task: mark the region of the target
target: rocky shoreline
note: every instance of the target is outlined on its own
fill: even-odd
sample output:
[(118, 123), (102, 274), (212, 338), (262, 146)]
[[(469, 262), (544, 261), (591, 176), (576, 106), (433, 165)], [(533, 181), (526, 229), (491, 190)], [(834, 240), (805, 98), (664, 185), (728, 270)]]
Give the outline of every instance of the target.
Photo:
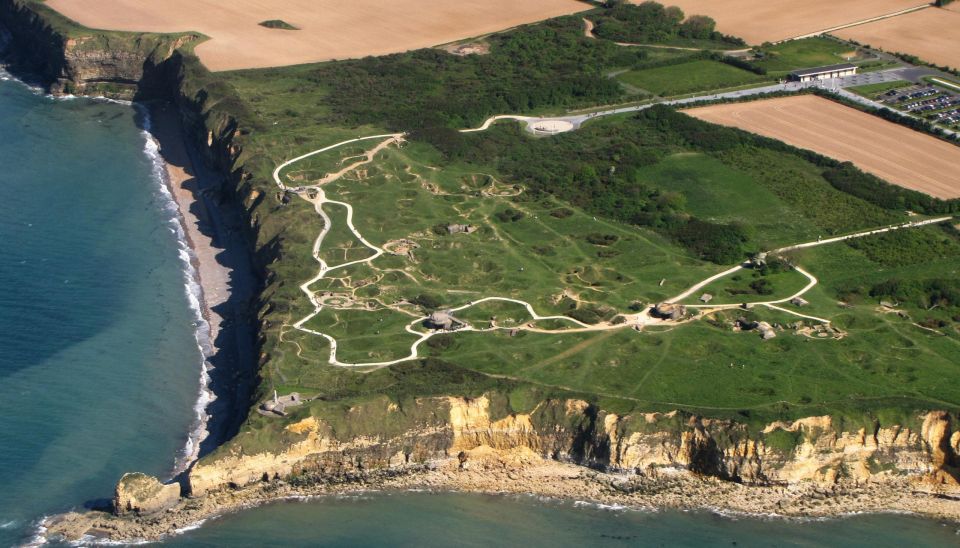
[(960, 527), (960, 503), (956, 498), (940, 495), (916, 479), (897, 477), (864, 483), (846, 482), (825, 486), (811, 482), (787, 486), (750, 486), (679, 470), (664, 470), (655, 475), (620, 474), (595, 471), (578, 465), (543, 459), (529, 451), (498, 451), (487, 448), (479, 448), (460, 458), (451, 458), (414, 469), (356, 476), (349, 481), (300, 485), (297, 481), (274, 480), (239, 488), (214, 491), (200, 497), (183, 499), (174, 507), (153, 515), (123, 518), (100, 512), (72, 513), (50, 518), (43, 524), (48, 538), (88, 542), (118, 542), (155, 541), (182, 533), (212, 518), (270, 503), (307, 498), (377, 492), (444, 491), (508, 495), (532, 495), (556, 500), (584, 502), (628, 509), (664, 509), (709, 511), (723, 514), (775, 518), (833, 518), (862, 513), (909, 513), (947, 522), (953, 527)]

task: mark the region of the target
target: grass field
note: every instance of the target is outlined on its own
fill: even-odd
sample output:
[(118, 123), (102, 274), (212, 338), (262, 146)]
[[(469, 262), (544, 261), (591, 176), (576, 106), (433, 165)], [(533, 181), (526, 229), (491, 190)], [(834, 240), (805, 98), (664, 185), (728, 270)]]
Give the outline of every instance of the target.
[(743, 223), (753, 227), (762, 248), (775, 248), (804, 238), (815, 238), (817, 229), (811, 225), (808, 219), (751, 176), (749, 171), (739, 170), (711, 156), (695, 153), (678, 153), (637, 173), (638, 179), (667, 191), (680, 192), (685, 196), (688, 210), (696, 216), (713, 221)]
[(821, 37), (816, 37), (785, 42), (763, 49), (765, 59), (756, 63), (772, 74), (785, 73), (798, 69), (836, 64), (848, 61), (848, 54), (852, 53), (852, 47), (829, 38)]
[[(857, 248), (845, 245), (802, 251), (794, 259), (821, 278), (821, 285), (805, 296), (811, 303), (802, 312), (832, 319), (843, 338), (806, 336), (784, 327), (773, 341), (762, 341), (754, 332), (733, 333), (728, 325), (743, 311), (721, 312), (710, 321), (668, 330), (554, 334), (527, 332), (454, 333), (424, 348), (425, 353), (479, 372), (514, 379), (546, 393), (594, 393), (611, 409), (684, 407), (717, 414), (809, 414), (830, 410), (921, 404), (932, 399), (954, 401), (960, 394), (938, 383), (936, 374), (960, 374), (950, 360), (957, 336), (931, 332), (895, 314), (877, 314), (875, 301), (860, 300), (845, 308), (836, 304), (849, 287), (877, 282), (888, 276), (916, 277), (956, 272), (958, 264), (950, 249), (960, 250), (960, 243), (936, 229), (925, 229), (926, 237)], [(550, 214), (562, 205), (554, 200), (518, 200), (513, 186), (477, 166), (442, 164), (431, 148), (415, 142), (400, 149), (390, 148), (359, 178), (347, 177), (327, 187), (329, 197), (354, 203), (358, 228), (375, 244), (401, 237), (420, 243), (412, 258), (387, 256), (371, 265), (345, 269), (323, 290), (348, 291), (353, 280), (378, 280), (355, 291), (356, 297), (390, 303), (432, 294), (444, 308), (465, 304), (483, 296), (500, 295), (529, 300), (542, 313), (561, 313), (573, 306), (596, 305), (626, 310), (634, 300), (654, 302), (719, 269), (697, 261), (648, 231), (595, 219), (576, 210), (559, 218)], [(686, 197), (690, 211), (700, 216), (762, 227), (773, 243), (811, 239), (824, 221), (814, 216), (732, 154), (717, 158), (699, 153), (679, 152), (638, 173), (637, 178)], [(401, 331), (412, 316), (384, 310), (378, 312), (326, 310), (307, 325), (338, 337), (340, 360), (388, 360), (405, 355), (416, 337)], [(785, 298), (807, 285), (808, 279), (791, 270), (765, 275), (746, 270), (705, 287), (717, 304)], [(529, 321), (529, 314), (517, 304), (490, 302), (456, 314), (477, 328), (521, 326)], [(328, 367), (306, 362), (286, 349), (272, 358), (286, 379), (296, 378), (300, 390), (323, 390), (332, 373)], [(300, 355), (324, 362), (326, 341), (287, 334), (301, 346)], [(781, 326), (796, 325), (798, 317), (756, 306), (748, 315)], [(432, 233), (431, 226), (454, 220), (480, 226), (475, 233), (446, 236)], [(600, 231), (620, 236), (615, 245), (597, 247), (582, 235)], [(502, 220), (495, 215), (509, 207), (525, 213), (519, 220)], [(931, 249), (932, 255), (888, 255), (901, 248)], [(927, 364), (923, 369), (903, 360), (919, 352)], [(762, 165), (790, 164), (784, 158), (758, 157)], [(768, 293), (757, 293), (753, 281), (766, 279)], [(825, 199), (839, 204), (837, 191), (827, 186)], [(570, 327), (554, 320), (537, 326), (550, 329)], [(608, 122), (611, 132), (630, 119)], [(690, 379), (711, 377), (710, 387)], [(598, 258), (598, 250), (619, 252)], [(428, 310), (409, 306), (411, 314)]]
[(832, 33), (841, 38), (852, 40), (891, 52), (898, 52), (913, 55), (927, 62), (955, 68), (960, 67), (960, 34), (956, 30), (960, 24), (960, 12), (931, 7), (923, 10), (888, 19), (840, 30)]
[[(269, 273), (264, 309), (262, 387), (322, 396), (321, 406), (387, 396), (391, 399), (498, 391), (513, 409), (529, 409), (545, 397), (581, 397), (618, 412), (685, 409), (747, 421), (828, 413), (862, 414), (960, 405), (960, 366), (956, 365), (960, 311), (951, 303), (930, 307), (936, 291), (897, 298), (904, 315), (877, 310), (880, 300), (895, 299), (875, 289), (894, 278), (923, 287), (960, 275), (960, 247), (954, 234), (942, 228), (799, 251), (790, 258), (821, 281), (805, 296), (809, 306), (784, 308), (831, 320), (836, 333), (812, 334), (815, 321), (760, 306), (722, 313), (686, 324), (578, 333), (452, 332), (423, 342), (420, 354), (431, 359), (369, 372), (331, 367), (327, 340), (289, 327), (314, 309), (297, 286), (318, 273), (310, 250), (323, 225), (310, 204), (298, 197), (280, 207), (271, 178), (272, 168), (290, 158), (351, 137), (410, 130), (403, 146), (391, 145), (372, 162), (324, 187), (328, 198), (352, 204), (356, 228), (376, 247), (402, 239), (416, 244), (408, 255), (383, 255), (371, 263), (336, 270), (310, 288), (335, 300), (305, 326), (337, 337), (339, 360), (367, 362), (403, 358), (417, 338), (402, 327), (433, 310), (459, 307), (492, 295), (525, 300), (540, 314), (611, 318), (614, 313), (633, 314), (727, 268), (751, 252), (903, 221), (906, 212), (836, 188), (823, 176), (835, 164), (731, 129), (714, 126), (656, 107), (642, 113), (595, 119), (576, 132), (536, 140), (506, 121), (483, 133), (461, 134), (453, 130), (517, 104), (517, 113), (566, 108), (568, 97), (602, 84), (607, 73), (633, 67), (631, 76), (664, 86), (660, 91), (726, 85), (743, 71), (711, 61), (644, 70), (634, 48), (604, 49), (603, 41), (584, 39), (579, 20), (526, 28), (533, 41), (515, 43), (490, 36), (491, 54), (471, 60), (430, 51), (380, 59), (223, 74), (248, 107), (257, 128), (243, 143), (252, 208)], [(787, 298), (809, 281), (794, 270), (767, 273), (745, 270), (704, 287), (720, 304)], [(693, 219), (706, 224), (709, 233), (737, 227), (747, 240), (728, 262), (708, 262), (677, 232)], [(370, 141), (314, 157), (283, 172), (294, 187), (335, 171), (378, 143)], [(489, 301), (455, 314), (475, 327), (525, 327), (531, 316), (521, 305)], [(343, 207), (327, 204), (334, 226), (320, 255), (336, 262), (355, 257), (356, 240), (342, 228)], [(509, 95), (457, 93), (492, 67), (509, 74), (494, 87)], [(754, 332), (733, 332), (733, 321), (741, 315), (779, 325), (776, 339), (764, 341)], [(555, 86), (554, 75), (579, 59), (589, 59), (590, 75)], [(844, 137), (861, 149), (884, 136), (888, 123), (870, 118), (882, 126), (868, 136)], [(821, 105), (835, 131), (846, 107)], [(536, 329), (569, 329), (570, 320), (540, 320)], [(450, 223), (470, 224), (473, 233), (447, 234)], [(340, 102), (339, 90), (354, 90), (358, 104)], [(793, 124), (791, 134), (810, 134), (810, 123)], [(522, 51), (526, 55), (523, 73), (510, 73)], [(427, 109), (444, 115), (418, 125)], [(830, 133), (816, 128), (813, 149)], [(921, 134), (910, 132), (891, 151)], [(792, 119), (788, 109), (770, 117)], [(595, 104), (608, 96), (588, 95)]]
[[(454, 2), (407, 0), (385, 3), (374, 0), (355, 0), (346, 3), (333, 0), (237, 0), (227, 3), (210, 0), (171, 0), (145, 3), (138, 0), (48, 0), (47, 5), (87, 27), (131, 31), (172, 32), (197, 31), (211, 38), (195, 51), (211, 70), (224, 70), (291, 65), (301, 63), (379, 55), (433, 46), (588, 9), (588, 5), (572, 0), (536, 0), (517, 3), (504, 0), (465, 0)], [(259, 22), (281, 20), (299, 30), (284, 30), (262, 27)]]
[(799, 96), (741, 103), (710, 106), (686, 111), (691, 115), (713, 122), (738, 127), (816, 151), (827, 156), (855, 163), (861, 168), (890, 182), (941, 198), (960, 198), (960, 175), (955, 168), (960, 160), (960, 149), (948, 143), (825, 99), (813, 96)]
[(717, 61), (705, 60), (696, 60), (691, 62), (650, 69), (629, 71), (618, 76), (619, 80), (630, 86), (644, 90), (660, 96), (674, 96), (696, 91), (704, 91), (737, 86), (745, 84), (764, 81), (765, 77)]
[(914, 83), (904, 80), (898, 80), (898, 81), (878, 83), (846, 88), (847, 90), (852, 91), (862, 96), (873, 99), (878, 95), (888, 91), (912, 85)]

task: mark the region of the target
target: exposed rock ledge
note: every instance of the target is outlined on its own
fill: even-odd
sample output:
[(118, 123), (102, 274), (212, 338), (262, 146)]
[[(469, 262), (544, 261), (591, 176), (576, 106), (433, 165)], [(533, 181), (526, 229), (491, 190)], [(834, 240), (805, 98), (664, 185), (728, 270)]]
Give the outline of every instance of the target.
[(181, 491), (179, 484), (173, 484), (165, 485), (155, 478), (141, 473), (129, 473), (124, 475), (118, 483), (115, 494), (114, 503), (115, 512), (120, 515), (129, 514), (147, 515), (161, 511), (174, 506), (179, 502)]
[[(641, 507), (718, 508), (736, 512), (776, 514), (786, 516), (825, 516), (856, 512), (906, 511), (960, 522), (955, 464), (960, 434), (953, 432), (949, 413), (933, 412), (918, 419), (916, 430), (896, 425), (837, 432), (830, 416), (771, 424), (751, 438), (745, 425), (673, 413), (617, 416), (576, 400), (544, 401), (532, 413), (491, 417), (489, 398), (475, 398), (424, 398), (403, 410), (385, 399), (349, 409), (332, 424), (311, 415), (285, 426), (286, 448), (247, 455), (235, 442), (194, 466), (189, 478), (193, 494), (160, 514), (130, 518), (98, 513), (70, 514), (48, 520), (48, 534), (73, 539), (92, 534), (118, 540), (155, 539), (214, 515), (284, 498), (376, 489), (427, 489), (484, 492), (523, 493)], [(382, 412), (384, 421), (373, 421), (367, 433), (350, 416)], [(771, 442), (774, 434), (797, 441), (793, 447)]]

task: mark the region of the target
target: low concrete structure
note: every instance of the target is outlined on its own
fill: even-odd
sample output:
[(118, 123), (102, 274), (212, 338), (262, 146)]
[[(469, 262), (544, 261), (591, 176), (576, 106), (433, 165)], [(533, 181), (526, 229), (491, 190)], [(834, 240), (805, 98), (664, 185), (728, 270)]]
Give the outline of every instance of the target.
[(678, 304), (665, 302), (657, 305), (653, 308), (652, 313), (655, 317), (675, 321), (682, 319), (687, 314), (687, 310), (685, 306)]
[(453, 317), (449, 311), (435, 311), (428, 317), (425, 323), (428, 328), (436, 330), (449, 331), (457, 329), (463, 325), (460, 321)]
[(856, 75), (858, 68), (856, 65), (849, 63), (840, 64), (799, 70), (789, 73), (790, 80), (802, 82), (807, 82)]
[(477, 228), (475, 226), (462, 224), (451, 224), (446, 227), (448, 234), (468, 233), (467, 234), (474, 232)]
[(708, 293), (704, 293), (704, 294), (700, 296), (699, 301), (705, 304), (709, 303), (713, 298), (713, 296), (712, 295)]
[(298, 392), (294, 392), (285, 396), (278, 396), (275, 389), (273, 399), (262, 403), (259, 408), (261, 414), (273, 414), (286, 417), (287, 409), (301, 405), (304, 401)]

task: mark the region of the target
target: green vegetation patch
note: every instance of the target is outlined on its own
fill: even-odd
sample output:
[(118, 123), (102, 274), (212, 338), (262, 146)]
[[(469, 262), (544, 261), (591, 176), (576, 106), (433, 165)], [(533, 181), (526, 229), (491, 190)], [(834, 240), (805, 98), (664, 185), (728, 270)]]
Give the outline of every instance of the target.
[[(387, 253), (371, 263), (336, 270), (310, 289), (348, 296), (354, 304), (326, 307), (306, 327), (336, 336), (342, 361), (382, 361), (406, 356), (417, 336), (403, 329), (428, 311), (464, 306), (490, 295), (529, 301), (538, 313), (600, 322), (672, 297), (710, 275), (756, 251), (908, 220), (905, 209), (929, 213), (954, 207), (936, 200), (925, 201), (827, 158), (739, 130), (708, 124), (659, 105), (640, 113), (593, 120), (575, 132), (535, 139), (509, 121), (472, 135), (455, 132), (499, 113), (549, 112), (622, 100), (626, 93), (610, 73), (672, 71), (673, 80), (690, 87), (725, 85), (701, 75), (723, 71), (758, 76), (702, 56), (653, 59), (650, 53), (584, 37), (580, 17), (567, 17), (491, 36), (491, 55), (460, 58), (435, 49), (368, 59), (216, 75), (213, 102), (229, 104), (233, 92), (242, 97), (241, 161), (251, 174), (239, 188), (257, 230), (258, 260), (268, 273), (261, 318), (264, 336), (261, 397), (274, 387), (320, 398), (295, 413), (329, 416), (339, 430), (378, 427), (381, 411), (348, 420), (342, 409), (387, 398), (405, 406), (419, 396), (498, 394), (497, 412), (529, 411), (546, 397), (583, 397), (623, 413), (680, 408), (749, 422), (824, 413), (849, 414), (851, 424), (887, 409), (892, 417), (909, 417), (914, 409), (957, 407), (960, 398), (954, 285), (960, 266), (951, 237), (932, 229), (909, 239), (832, 245), (800, 251), (791, 260), (819, 278), (800, 312), (831, 320), (832, 332), (812, 320), (761, 306), (715, 314), (706, 320), (661, 328), (549, 333), (511, 329), (529, 318), (517, 304), (489, 303), (454, 313), (481, 328), (501, 322), (510, 329), (437, 334), (419, 347), (426, 358), (370, 372), (330, 367), (327, 340), (290, 327), (313, 309), (298, 286), (318, 272), (311, 248), (323, 225), (312, 205), (297, 197), (283, 205), (270, 176), (282, 161), (346, 139), (393, 130), (411, 131), (403, 147), (389, 146), (375, 161), (325, 187), (328, 198), (352, 204), (356, 228), (374, 245), (411, 241), (405, 253)], [(745, 273), (708, 289), (737, 302), (745, 289), (757, 299), (785, 296), (806, 280), (795, 271)], [(288, 175), (314, 180), (367, 146), (363, 143), (291, 167)], [(765, 341), (754, 331), (733, 331), (739, 315), (774, 324), (777, 338)], [(351, 236), (331, 231), (328, 252), (342, 253)], [(536, 320), (543, 331), (568, 328), (571, 320)], [(253, 448), (264, 420), (256, 415), (248, 423)], [(877, 311), (881, 300), (895, 300), (904, 313)], [(901, 253), (901, 246), (927, 247), (931, 253)]]
[(764, 77), (728, 64), (713, 60), (702, 59), (684, 63), (655, 68), (629, 71), (619, 75), (618, 79), (631, 86), (642, 89), (661, 96), (675, 96), (697, 91), (720, 89), (765, 81)]
[(285, 30), (300, 30), (299, 28), (288, 23), (282, 20), (276, 19), (272, 20), (268, 20), (257, 23), (261, 26), (272, 29)]
[(887, 82), (850, 87), (845, 89), (852, 91), (862, 96), (872, 99), (885, 92), (901, 88), (912, 85), (912, 82), (901, 80), (896, 80), (898, 81)]
[(745, 42), (738, 38), (724, 35), (716, 30), (716, 23), (712, 18), (701, 15), (686, 16), (681, 9), (675, 6), (666, 7), (654, 1), (647, 1), (637, 5), (625, 2), (611, 2), (590, 19), (595, 23), (594, 35), (600, 38), (621, 42), (648, 44), (664, 44), (677, 46), (725, 49), (746, 46)]
[(771, 73), (784, 73), (799, 69), (830, 65), (848, 62), (847, 54), (856, 53), (856, 47), (831, 38), (823, 37), (813, 37), (804, 39), (786, 41), (776, 45), (765, 45), (760, 47), (757, 53), (759, 58), (754, 64), (764, 68)]

